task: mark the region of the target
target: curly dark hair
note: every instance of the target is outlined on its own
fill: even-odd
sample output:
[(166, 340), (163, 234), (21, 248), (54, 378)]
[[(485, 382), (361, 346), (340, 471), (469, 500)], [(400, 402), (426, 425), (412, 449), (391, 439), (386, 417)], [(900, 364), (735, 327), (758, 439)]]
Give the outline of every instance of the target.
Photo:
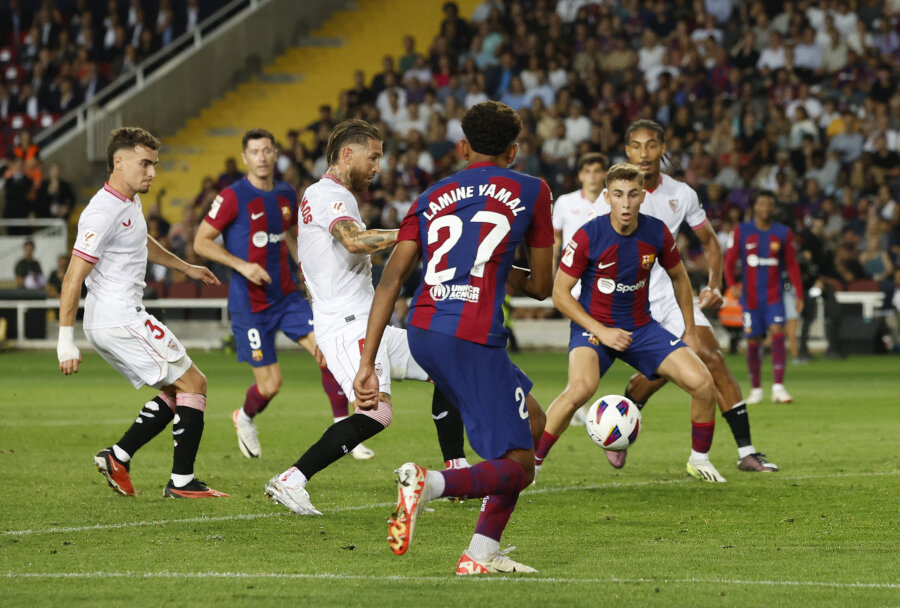
[(661, 125), (655, 121), (647, 119), (640, 119), (630, 125), (626, 131), (625, 138), (625, 143), (627, 146), (633, 133), (639, 130), (648, 130), (654, 132), (658, 139), (660, 144), (665, 144), (665, 131)]
[(462, 121), (462, 128), (471, 148), (476, 152), (488, 156), (497, 156), (504, 153), (516, 140), (522, 129), (522, 124), (521, 120), (514, 110), (505, 104), (494, 101), (486, 101), (477, 104), (468, 110), (465, 114)]
[(107, 163), (108, 173), (112, 174), (114, 167), (114, 157), (116, 152), (123, 149), (133, 150), (137, 146), (142, 146), (152, 150), (158, 150), (161, 145), (161, 141), (147, 131), (138, 127), (120, 127), (111, 132), (107, 148)]

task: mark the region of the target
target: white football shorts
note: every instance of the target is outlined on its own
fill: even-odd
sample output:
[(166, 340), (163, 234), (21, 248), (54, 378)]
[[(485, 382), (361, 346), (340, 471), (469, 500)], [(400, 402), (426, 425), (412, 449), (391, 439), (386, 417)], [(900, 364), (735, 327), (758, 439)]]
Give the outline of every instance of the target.
[(192, 361), (181, 343), (169, 329), (152, 315), (143, 310), (138, 319), (127, 325), (110, 328), (85, 329), (86, 338), (101, 356), (136, 388), (147, 385), (160, 389), (173, 384), (191, 368)]
[[(364, 344), (368, 317), (354, 319), (337, 330), (324, 335), (316, 334), (317, 344), (325, 357), (328, 367), (351, 403), (355, 402), (355, 395), (352, 384), (360, 365), (361, 354)], [(379, 391), (391, 395), (391, 380), (412, 379), (422, 381), (428, 380), (428, 375), (416, 362), (411, 355), (405, 330), (389, 326), (385, 330), (376, 357), (375, 370), (379, 380)]]
[[(669, 287), (668, 293), (657, 299), (650, 301), (650, 309), (651, 317), (658, 322), (667, 330), (674, 335), (679, 338), (683, 336), (685, 328), (684, 323), (684, 319), (673, 290)], [(696, 304), (693, 305), (695, 325), (698, 327), (711, 327), (710, 322)]]

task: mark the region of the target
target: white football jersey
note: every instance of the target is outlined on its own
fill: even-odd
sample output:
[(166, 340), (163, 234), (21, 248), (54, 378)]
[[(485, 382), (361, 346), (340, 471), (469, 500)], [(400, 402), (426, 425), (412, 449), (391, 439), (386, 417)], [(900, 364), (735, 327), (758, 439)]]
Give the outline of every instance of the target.
[[(695, 231), (709, 222), (696, 193), (690, 186), (667, 175), (661, 174), (657, 188), (651, 191), (645, 189), (645, 197), (639, 212), (662, 220), (676, 239), (683, 222), (687, 222)], [(656, 262), (651, 270), (649, 298), (650, 302), (664, 297), (672, 292), (671, 281), (666, 271)], [(606, 203), (604, 190), (598, 203), (598, 215), (609, 214), (610, 206)]]
[(562, 195), (554, 202), (552, 218), (553, 230), (562, 232), (562, 241), (563, 247), (570, 241), (577, 230), (585, 223), (597, 215), (601, 215), (609, 211), (609, 207), (604, 203), (602, 195), (594, 201), (585, 198), (583, 190), (579, 190)]
[(92, 198), (78, 220), (78, 233), (73, 250), (73, 254), (95, 265), (84, 282), (89, 291), (85, 306), (83, 326), (86, 330), (122, 326), (137, 320), (142, 307), (142, 299), (148, 254), (147, 243), (147, 228), (139, 195), (130, 200), (115, 190), (107, 183)]
[(362, 221), (355, 196), (334, 177), (327, 174), (305, 191), (300, 207), (298, 222), (298, 255), (308, 289), (311, 295), (315, 330), (320, 336), (332, 329), (351, 320), (368, 314), (374, 295), (370, 257), (367, 253), (351, 254), (331, 233), (334, 224), (343, 220), (354, 221), (363, 231), (367, 228)]

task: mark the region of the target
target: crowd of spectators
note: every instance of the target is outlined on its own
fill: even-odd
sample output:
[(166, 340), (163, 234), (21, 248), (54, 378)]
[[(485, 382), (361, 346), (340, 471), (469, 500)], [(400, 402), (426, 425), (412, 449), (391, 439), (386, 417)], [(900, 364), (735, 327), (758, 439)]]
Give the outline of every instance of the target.
[[(401, 54), (385, 56), (377, 74), (356, 73), (336, 101), (322, 105), (317, 121), (290, 130), (280, 142), (279, 175), (301, 193), (328, 168), (323, 154), (330, 129), (343, 118), (360, 117), (377, 125), (385, 135), (383, 169), (360, 208), (369, 227), (395, 228), (416, 196), (431, 183), (465, 166), (455, 149), (465, 109), (488, 98), (503, 101), (518, 111), (525, 125), (515, 169), (546, 178), (555, 194), (576, 190), (574, 163), (581, 153), (602, 152), (614, 163), (625, 159), (623, 136), (628, 123), (641, 118), (656, 120), (666, 129), (665, 172), (695, 188), (724, 244), (735, 223), (746, 219), (751, 194), (760, 187), (776, 191), (780, 220), (792, 226), (797, 236), (807, 285), (833, 289), (884, 289), (892, 302), (900, 260), (900, 6), (895, 0), (756, 0), (741, 2), (734, 0), (485, 0), (467, 21), (453, 2), (445, 2), (439, 35), (427, 42), (406, 34)], [(192, 24), (183, 10), (198, 6), (194, 0), (152, 3), (158, 11), (137, 0), (111, 4), (99, 15), (86, 0), (78, 0), (68, 13), (47, 1), (27, 19), (0, 18), (0, 35), (22, 67), (16, 98), (24, 89), (60, 92), (65, 81), (82, 97), (87, 93), (81, 77), (93, 72), (109, 78)], [(172, 227), (157, 212), (150, 215), (150, 230), (189, 258), (192, 231), (219, 190), (241, 176), (237, 164), (229, 158), (222, 176), (204, 178), (195, 202)], [(681, 243), (688, 261), (703, 262), (696, 242)], [(25, 173), (26, 154), (11, 163), (8, 176)], [(21, 1), (9, 0), (10, 13), (24, 14)], [(0, 101), (0, 118), (13, 96), (7, 89), (7, 101)], [(33, 197), (42, 183), (31, 177)], [(7, 189), (25, 188), (7, 180)]]
[[(516, 109), (526, 126), (515, 168), (546, 178), (556, 195), (576, 189), (574, 163), (581, 153), (602, 152), (614, 163), (625, 159), (623, 136), (628, 123), (645, 117), (665, 127), (667, 150), (663, 171), (695, 187), (725, 245), (735, 224), (746, 219), (753, 191), (764, 188), (776, 191), (780, 220), (795, 229), (808, 286), (832, 289), (884, 289), (888, 306), (895, 289), (894, 269), (900, 267), (900, 91), (900, 7), (897, 2), (864, 0), (737, 1), (727, 0), (604, 0), (484, 0), (470, 20), (463, 19), (453, 1), (444, 4), (440, 33), (423, 49), (412, 34), (405, 36), (401, 55), (384, 57), (380, 71), (368, 77), (359, 70), (334, 104), (322, 105), (318, 121), (289, 132), (281, 144), (280, 173), (301, 192), (327, 169), (323, 149), (332, 125), (354, 116), (377, 124), (385, 136), (383, 171), (360, 209), (368, 226), (394, 228), (416, 196), (431, 183), (464, 166), (453, 145), (462, 136), (460, 120), (467, 107), (486, 99), (501, 100)], [(698, 243), (686, 242), (683, 253), (702, 264)]]

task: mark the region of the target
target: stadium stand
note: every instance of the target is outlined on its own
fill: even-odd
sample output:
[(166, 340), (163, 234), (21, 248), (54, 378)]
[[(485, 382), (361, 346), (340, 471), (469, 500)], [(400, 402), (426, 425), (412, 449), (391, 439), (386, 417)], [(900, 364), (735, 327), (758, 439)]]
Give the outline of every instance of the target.
[[(324, 172), (323, 149), (329, 126), (351, 116), (374, 121), (386, 135), (383, 171), (363, 209), (368, 225), (393, 227), (423, 187), (461, 167), (454, 149), (464, 108), (484, 99), (499, 99), (517, 108), (526, 126), (516, 168), (545, 177), (556, 194), (576, 189), (573, 160), (587, 151), (604, 152), (613, 162), (625, 159), (622, 138), (626, 124), (641, 117), (655, 120), (666, 128), (668, 153), (663, 170), (696, 188), (724, 244), (735, 223), (744, 220), (753, 190), (766, 187), (777, 193), (779, 216), (798, 236), (806, 286), (817, 286), (826, 294), (862, 287), (883, 293), (886, 308), (891, 308), (900, 258), (900, 10), (895, 2), (864, 0), (778, 2), (590, 0), (467, 0), (436, 5), (415, 0), (359, 0), (354, 10), (342, 11), (252, 79), (189, 120), (177, 134), (166, 138), (167, 166), (153, 187), (161, 197), (161, 221), (181, 219), (183, 207), (192, 206), (198, 221), (214, 196), (216, 177), (238, 150), (244, 129), (264, 125), (280, 138), (279, 175), (301, 192)], [(137, 31), (130, 3), (119, 2), (119, 16), (106, 15), (106, 4), (92, 12), (64, 12), (50, 3), (13, 2), (0, 19), (0, 57), (5, 82), (0, 83), (1, 148), (15, 150), (21, 132), (58, 116), (63, 96), (84, 97), (152, 49), (142, 38), (161, 44), (188, 24), (181, 11), (167, 21), (164, 13), (196, 3), (161, 3), (159, 11), (144, 10), (145, 31)], [(41, 185), (27, 169), (29, 151), (21, 148), (20, 160), (8, 163), (6, 213)], [(703, 269), (697, 241), (680, 243), (686, 256)]]

